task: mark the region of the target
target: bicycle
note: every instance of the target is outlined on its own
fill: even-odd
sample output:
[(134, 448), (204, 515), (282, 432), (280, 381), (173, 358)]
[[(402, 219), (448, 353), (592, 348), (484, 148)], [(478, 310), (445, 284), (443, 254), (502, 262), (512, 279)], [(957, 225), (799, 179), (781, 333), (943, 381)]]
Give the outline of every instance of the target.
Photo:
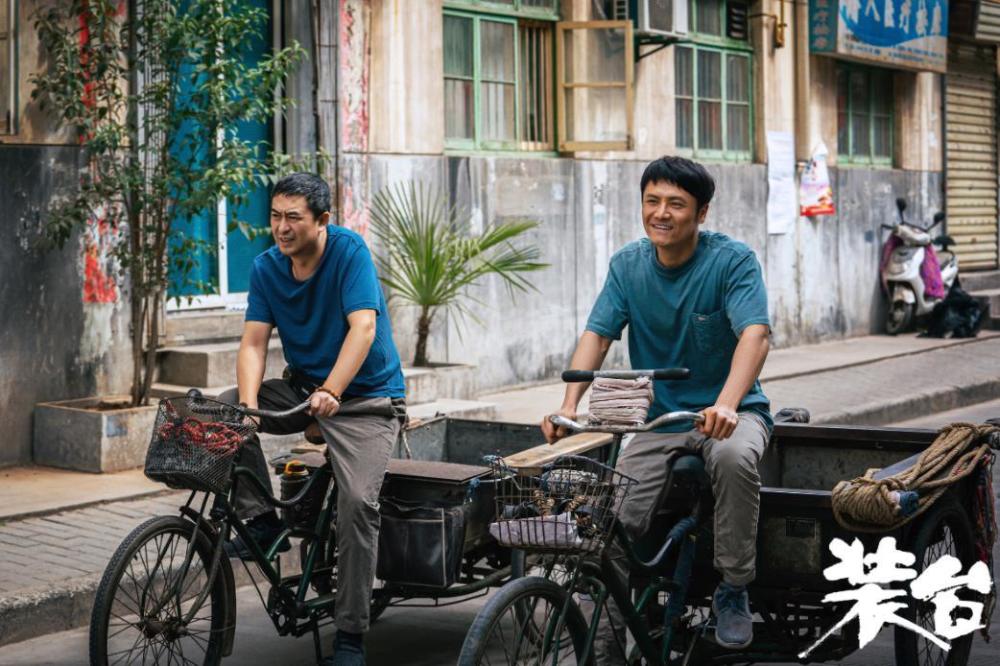
[[(647, 623), (647, 610), (660, 593), (672, 593), (664, 623), (665, 627), (685, 609), (676, 602), (687, 594), (683, 574), (671, 581), (661, 575), (659, 568), (680, 543), (678, 567), (682, 570), (694, 556), (693, 542), (687, 537), (703, 522), (701, 492), (697, 492), (690, 515), (676, 525), (655, 557), (648, 562), (640, 559), (616, 514), (634, 481), (613, 470), (625, 434), (650, 431), (667, 424), (687, 420), (699, 423), (704, 416), (693, 412), (669, 412), (643, 425), (585, 425), (561, 416), (550, 416), (551, 423), (578, 432), (612, 433), (612, 447), (605, 463), (569, 455), (548, 466), (539, 477), (520, 478), (511, 470), (498, 469), (498, 476), (506, 477), (515, 490), (497, 493), (498, 516), (508, 516), (508, 544), (532, 553), (559, 554), (568, 573), (561, 584), (544, 577), (527, 577), (508, 582), (482, 609), (468, 632), (458, 662), (460, 666), (491, 664), (502, 655), (501, 664), (586, 663), (592, 657), (600, 615), (609, 595), (624, 613), (627, 626), (637, 640), (637, 651), (629, 659), (641, 656), (651, 663), (668, 663), (660, 657), (663, 650), (669, 654), (670, 635), (660, 635)], [(563, 505), (563, 515), (570, 515), (567, 535), (576, 530), (576, 538), (553, 539), (539, 516), (520, 516), (515, 509), (529, 499)], [(647, 574), (652, 580), (635, 605), (605, 554), (612, 539), (620, 545), (633, 572)], [(654, 379), (685, 379), (689, 373), (683, 369), (648, 371), (568, 371), (563, 374), (564, 381), (591, 381), (598, 376), (626, 379), (648, 376)], [(592, 479), (586, 488), (575, 487), (572, 492), (589, 510), (584, 521), (590, 531), (586, 538), (580, 538), (579, 507), (566, 511), (566, 488), (550, 480), (556, 472)], [(698, 467), (685, 459), (701, 460), (696, 455), (682, 456), (683, 465), (673, 467), (677, 476), (688, 475), (699, 484)], [(573, 596), (583, 594), (593, 600), (593, 615), (586, 619)]]
[[(215, 665), (232, 652), (236, 617), (235, 578), (230, 559), (224, 555), (223, 544), (235, 533), (243, 540), (270, 588), (267, 600), (257, 591), (279, 635), (301, 636), (312, 631), (317, 661), (323, 659), (318, 629), (332, 622), (336, 583), (336, 535), (333, 529), (337, 492), (329, 461), (317, 468), (298, 493), (286, 500), (274, 499), (250, 470), (239, 465), (239, 452), (245, 440), (257, 431), (249, 416), (284, 419), (308, 410), (308, 401), (281, 413), (210, 401), (192, 389), (186, 397), (162, 400), (146, 465), (147, 475), (172, 487), (191, 491), (178, 516), (156, 516), (139, 525), (120, 545), (108, 565), (97, 590), (91, 619), (89, 652), (92, 665), (171, 662)], [(285, 528), (266, 548), (260, 548), (236, 514), (233, 499), (240, 483), (250, 483), (262, 497), (284, 514)], [(283, 576), (278, 552), (284, 538), (300, 537), (301, 573)], [(386, 607), (376, 591), (373, 597), (372, 619)], [(351, 414), (347, 404), (341, 414)]]

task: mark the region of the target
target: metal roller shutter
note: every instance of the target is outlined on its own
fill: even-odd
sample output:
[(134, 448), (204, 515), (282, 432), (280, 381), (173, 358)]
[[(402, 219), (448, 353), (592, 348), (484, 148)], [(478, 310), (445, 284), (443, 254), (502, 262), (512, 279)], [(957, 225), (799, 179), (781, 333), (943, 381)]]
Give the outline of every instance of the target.
[(992, 269), (998, 266), (998, 194), (996, 96), (996, 51), (994, 46), (979, 45), (951, 42), (949, 47), (945, 102), (946, 125), (946, 204), (948, 232), (956, 241), (955, 249), (962, 269)]

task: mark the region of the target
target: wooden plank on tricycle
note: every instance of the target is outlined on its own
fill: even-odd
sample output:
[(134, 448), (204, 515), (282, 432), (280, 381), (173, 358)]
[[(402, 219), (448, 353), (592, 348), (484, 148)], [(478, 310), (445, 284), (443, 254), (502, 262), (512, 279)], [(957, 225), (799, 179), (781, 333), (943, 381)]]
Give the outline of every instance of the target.
[(612, 439), (612, 435), (604, 433), (581, 433), (563, 439), (551, 445), (545, 444), (528, 449), (506, 457), (503, 462), (525, 474), (535, 474), (545, 465), (564, 455), (580, 455), (609, 444)]

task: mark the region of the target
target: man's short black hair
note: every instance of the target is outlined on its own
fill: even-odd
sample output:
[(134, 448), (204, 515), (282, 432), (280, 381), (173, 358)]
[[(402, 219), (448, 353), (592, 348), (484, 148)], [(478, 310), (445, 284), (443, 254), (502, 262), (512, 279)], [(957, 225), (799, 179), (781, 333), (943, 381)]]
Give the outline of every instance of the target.
[(327, 183), (317, 175), (303, 172), (298, 172), (283, 177), (275, 185), (271, 193), (272, 198), (279, 195), (288, 196), (300, 196), (304, 197), (313, 216), (318, 219), (324, 213), (329, 211), (331, 206), (331, 192)]
[(666, 182), (677, 186), (691, 194), (696, 200), (699, 211), (710, 202), (714, 194), (715, 186), (714, 179), (702, 165), (686, 158), (675, 156), (664, 156), (649, 163), (645, 169), (641, 178), (640, 193), (644, 193), (648, 183)]

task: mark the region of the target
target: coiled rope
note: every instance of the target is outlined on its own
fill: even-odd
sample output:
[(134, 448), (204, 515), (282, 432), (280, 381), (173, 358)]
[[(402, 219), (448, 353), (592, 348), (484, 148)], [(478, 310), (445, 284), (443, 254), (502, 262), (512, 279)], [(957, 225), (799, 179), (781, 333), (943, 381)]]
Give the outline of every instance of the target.
[(872, 533), (887, 531), (900, 527), (927, 510), (951, 485), (972, 473), (991, 449), (987, 441), (988, 436), (1000, 430), (997, 426), (954, 423), (941, 429), (936, 439), (919, 457), (913, 467), (877, 481), (874, 477), (879, 469), (869, 469), (865, 475), (852, 480), (839, 482), (832, 491), (832, 505), (835, 518), (842, 527), (851, 531)]

